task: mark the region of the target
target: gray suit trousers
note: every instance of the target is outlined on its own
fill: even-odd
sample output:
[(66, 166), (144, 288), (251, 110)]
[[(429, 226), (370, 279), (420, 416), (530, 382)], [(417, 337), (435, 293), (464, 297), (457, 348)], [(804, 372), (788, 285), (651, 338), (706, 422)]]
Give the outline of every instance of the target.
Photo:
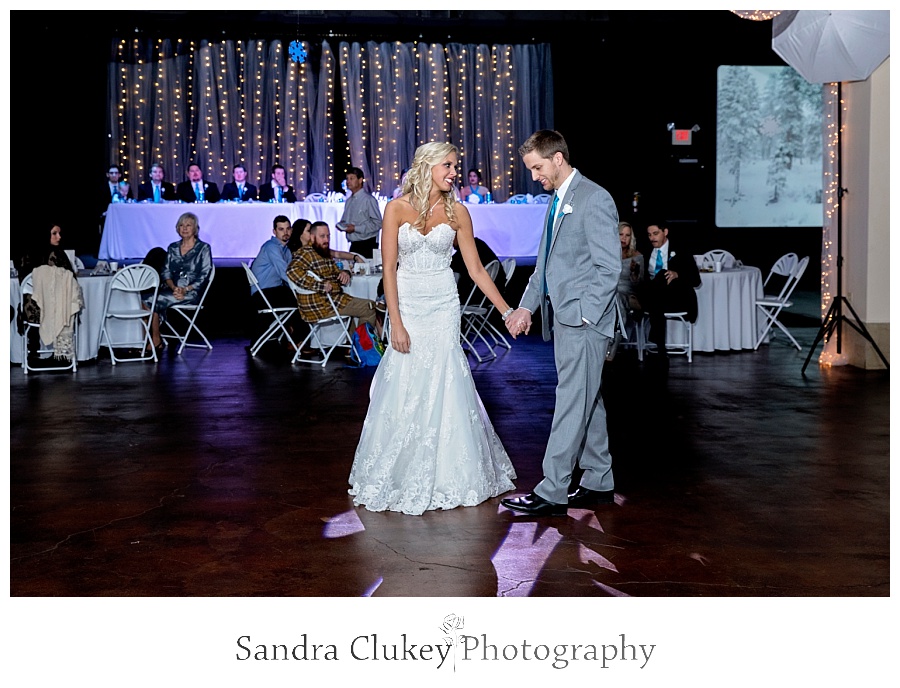
[(576, 485), (570, 485), (573, 469), (577, 463), (585, 472), (579, 483), (588, 489), (605, 491), (615, 489), (608, 440), (606, 412), (601, 394), (601, 376), (610, 339), (600, 333), (597, 327), (587, 324), (577, 327), (563, 325), (556, 321), (553, 326), (554, 352), (558, 376), (555, 407), (550, 434), (542, 465), (545, 478), (535, 487), (534, 492), (546, 500), (555, 503), (566, 503), (568, 491)]

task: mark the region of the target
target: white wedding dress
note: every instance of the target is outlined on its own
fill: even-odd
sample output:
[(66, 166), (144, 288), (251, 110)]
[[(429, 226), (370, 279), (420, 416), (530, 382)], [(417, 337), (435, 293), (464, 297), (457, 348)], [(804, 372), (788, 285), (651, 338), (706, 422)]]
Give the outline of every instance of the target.
[(410, 337), (410, 351), (407, 355), (388, 348), (377, 369), (370, 390), (370, 404), (349, 477), (354, 503), (375, 511), (391, 510), (419, 516), (426, 510), (471, 506), (514, 489), (515, 470), (489, 419), (472, 380), (470, 366), (460, 345), (460, 309), (455, 280), (449, 268), (455, 231), (447, 224), (438, 224), (425, 236), (406, 222), (399, 229), (399, 264), (397, 276), (400, 314)]

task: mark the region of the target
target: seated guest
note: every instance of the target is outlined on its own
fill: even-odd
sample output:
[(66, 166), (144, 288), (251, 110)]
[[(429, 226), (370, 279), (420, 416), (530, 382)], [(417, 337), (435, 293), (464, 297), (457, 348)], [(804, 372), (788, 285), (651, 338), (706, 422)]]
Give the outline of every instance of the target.
[(311, 243), (311, 221), (305, 218), (301, 218), (293, 222), (292, 229), (292, 233), (287, 245), (292, 254), (302, 247)]
[[(294, 230), (297, 234), (297, 238), (294, 242), (293, 234), (289, 249), (293, 243), (292, 254), (299, 248), (312, 244), (312, 235), (316, 228), (320, 226), (328, 227), (327, 223), (321, 220), (311, 223), (307, 220), (300, 219), (294, 223)], [(331, 256), (335, 261), (364, 263), (366, 258), (356, 253), (330, 249)]]
[[(315, 293), (309, 294), (297, 294), (297, 302), (302, 318), (308, 322), (313, 322), (333, 314), (324, 294), (330, 294), (340, 314), (354, 317), (363, 322), (373, 325), (381, 337), (381, 320), (374, 301), (351, 296), (343, 292), (343, 287), (350, 283), (351, 275), (350, 271), (338, 269), (330, 253), (330, 231), (326, 223), (315, 226), (310, 245), (298, 249), (293, 256), (287, 271), (287, 277), (303, 289)], [(311, 277), (310, 272), (316, 275), (320, 280)]]
[(373, 250), (378, 248), (378, 237), (382, 227), (382, 216), (378, 201), (364, 189), (364, 173), (360, 168), (352, 167), (346, 173), (346, 185), (352, 195), (345, 201), (341, 220), (337, 223), (336, 228), (346, 233), (351, 250), (367, 258), (373, 258)]
[(177, 191), (177, 195), (180, 200), (187, 203), (201, 202), (216, 203), (220, 198), (219, 191), (217, 185), (213, 182), (208, 182), (204, 180), (202, 170), (198, 164), (194, 163), (189, 165), (187, 172), (188, 180), (178, 184)]
[(233, 168), (233, 181), (225, 184), (222, 191), (222, 200), (233, 200), (244, 201), (257, 200), (257, 187), (247, 181), (247, 172), (245, 167), (241, 164), (236, 164)]
[[(258, 254), (250, 266), (259, 283), (259, 288), (251, 286), (251, 296), (257, 311), (267, 307), (260, 295), (260, 291), (264, 293), (271, 307), (297, 306), (296, 300), (288, 282), (287, 269), (291, 259), (291, 253), (287, 245), (291, 237), (293, 229), (288, 217), (279, 214), (273, 221), (273, 235), (262, 245)], [(257, 330), (253, 338), (254, 340), (264, 332), (271, 321), (271, 316), (261, 314), (257, 320)]]
[(643, 278), (644, 266), (644, 256), (636, 249), (636, 241), (632, 225), (627, 222), (619, 222), (619, 236), (621, 248), (622, 266), (617, 287), (617, 294), (620, 301), (623, 313), (636, 312), (641, 312), (642, 308), (637, 294)]
[(488, 188), (484, 186), (482, 176), (479, 170), (473, 168), (469, 170), (467, 177), (468, 184), (461, 187), (459, 193), (460, 200), (465, 202), (474, 203), (487, 203), (487, 195), (491, 192)]
[(698, 312), (697, 297), (694, 289), (701, 286), (701, 280), (696, 263), (690, 250), (672, 245), (668, 239), (668, 227), (662, 222), (648, 226), (648, 234), (652, 250), (645, 261), (646, 275), (641, 291), (640, 302), (649, 316), (650, 328), (648, 340), (657, 345), (657, 350), (663, 357), (667, 356), (665, 347), (666, 339), (666, 322), (664, 312), (687, 312), (686, 319), (692, 323), (696, 321)]
[(23, 253), (16, 261), (16, 267), (20, 284), (35, 267), (42, 265), (48, 265), (64, 268), (76, 274), (76, 271), (65, 252), (62, 242), (60, 225), (50, 221), (45, 227), (40, 227)]
[(393, 200), (399, 197), (403, 194), (403, 188), (405, 184), (409, 169), (408, 167), (402, 169), (401, 173), (399, 185), (394, 189), (392, 196)]
[(168, 245), (166, 262), (161, 274), (161, 281), (155, 309), (151, 319), (151, 336), (153, 344), (157, 350), (163, 349), (163, 341), (160, 334), (160, 323), (164, 318), (169, 307), (176, 304), (190, 304), (199, 302), (213, 266), (210, 245), (199, 239), (199, 223), (196, 215), (189, 212), (181, 215), (177, 220), (176, 227), (180, 240)]
[[(16, 262), (20, 284), (29, 274), (33, 274), (33, 289), (38, 298), (33, 298), (33, 294), (23, 294), (21, 311), (17, 315), (19, 335), (25, 332), (23, 321), (42, 324), (42, 328), (30, 328), (27, 345), (27, 355), (33, 357), (40, 346), (39, 335), (45, 344), (54, 344), (55, 358), (71, 358), (74, 343), (72, 323), (56, 309), (60, 308), (69, 313), (80, 311), (83, 306), (83, 295), (75, 277), (75, 271), (62, 245), (61, 228), (54, 221), (41, 228), (23, 254)], [(65, 270), (70, 276), (67, 280), (59, 278), (51, 272), (34, 270), (47, 266)], [(42, 313), (40, 305), (42, 294), (45, 300), (55, 295), (58, 286), (61, 298), (52, 304), (46, 303)], [(52, 326), (52, 330), (43, 327), (45, 323)]]
[[(450, 267), (451, 271), (459, 275), (457, 285), (460, 303), (464, 304), (469, 297), (475, 284), (471, 278), (464, 262), (462, 254), (458, 249), (456, 238), (454, 236), (454, 246), (457, 250), (451, 259)], [(479, 258), (483, 266), (495, 260), (499, 261), (494, 251), (481, 239), (476, 237), (475, 242)], [(494, 283), (501, 295), (505, 294), (506, 276), (505, 271), (501, 262)], [(480, 301), (483, 292), (478, 289), (470, 302), (474, 303)]]
[(259, 200), (262, 202), (283, 202), (292, 203), (296, 202), (296, 198), (293, 187), (287, 183), (285, 169), (281, 164), (276, 164), (272, 166), (271, 177), (269, 184), (261, 186), (259, 190)]
[(161, 164), (153, 164), (150, 169), (149, 176), (151, 181), (140, 184), (138, 192), (138, 201), (150, 201), (154, 202), (173, 201), (178, 199), (174, 185), (168, 182), (164, 181), (165, 171)]
[(106, 184), (101, 186), (101, 190), (98, 199), (98, 205), (102, 210), (104, 214), (107, 207), (110, 203), (118, 200), (133, 199), (133, 194), (129, 186), (125, 180), (118, 165), (113, 164), (108, 167)]

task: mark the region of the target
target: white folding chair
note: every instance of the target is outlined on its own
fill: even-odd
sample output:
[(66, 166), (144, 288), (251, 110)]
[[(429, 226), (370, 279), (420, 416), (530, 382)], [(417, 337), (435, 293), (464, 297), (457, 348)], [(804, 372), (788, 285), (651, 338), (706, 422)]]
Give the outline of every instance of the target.
[[(663, 314), (666, 319), (666, 353), (673, 355), (685, 355), (688, 362), (692, 363), (692, 343), (693, 325), (687, 318), (687, 312), (667, 312)], [(649, 326), (649, 316), (645, 314), (636, 335), (638, 341), (643, 341), (643, 351), (656, 352), (657, 348), (656, 344), (646, 340)], [(643, 360), (643, 356), (639, 354), (639, 359)]]
[[(481, 325), (481, 332), (490, 336), (494, 343), (494, 346), (503, 346), (509, 350), (513, 347), (503, 332), (496, 327), (490, 320), (493, 313), (496, 312), (496, 307), (488, 301), (488, 311), (482, 320)], [(505, 279), (504, 285), (507, 293), (509, 292), (509, 286), (516, 267), (516, 262), (515, 258), (510, 257), (500, 262), (504, 271)]]
[[(45, 354), (53, 354), (55, 350), (52, 344), (44, 344), (39, 336), (40, 323), (32, 323), (22, 318), (24, 327), (22, 338), (22, 364), (23, 372), (26, 376), (29, 371), (50, 371), (71, 370), (74, 374), (77, 369), (77, 348), (79, 317), (78, 313), (72, 318), (74, 335), (72, 357), (67, 362), (65, 358), (59, 359), (60, 365), (48, 365), (34, 366), (29, 363), (29, 353), (33, 353), (43, 358)], [(26, 294), (33, 294), (33, 275), (29, 274), (22, 282), (20, 293), (19, 312), (24, 314), (24, 303)], [(35, 328), (37, 332), (36, 338), (39, 346), (35, 352), (29, 352), (28, 347), (29, 333)], [(15, 327), (14, 321), (11, 326)]]
[[(299, 346), (293, 358), (292, 363), (304, 363), (319, 364), (324, 368), (335, 348), (345, 348), (350, 349), (352, 345), (352, 339), (350, 334), (351, 316), (342, 316), (339, 312), (330, 293), (323, 293), (329, 304), (329, 310), (331, 314), (317, 320), (311, 320), (307, 314), (300, 308), (300, 314), (304, 321), (309, 324), (310, 331)], [(303, 358), (302, 349), (312, 342), (322, 355), (322, 360)], [(335, 324), (339, 335), (330, 343), (326, 342), (327, 337), (323, 336), (322, 328)], [(304, 295), (309, 295), (317, 293), (302, 288), (291, 280), (290, 285), (295, 294)], [(321, 277), (311, 271), (307, 271), (308, 275), (318, 282), (322, 281)]]
[[(100, 346), (106, 345), (109, 349), (112, 366), (119, 362), (153, 360), (157, 361), (156, 351), (152, 344), (150, 321), (157, 299), (159, 284), (159, 273), (151, 266), (140, 263), (121, 268), (111, 279), (107, 289), (99, 341)], [(109, 326), (115, 320), (130, 321), (138, 321), (143, 329), (140, 341), (112, 341)], [(136, 348), (141, 352), (138, 357), (117, 356), (114, 349)], [(141, 307), (140, 297), (141, 293), (152, 289), (152, 299), (148, 310)]]
[(533, 203), (540, 204), (547, 204), (550, 202), (551, 196), (550, 194), (538, 194), (533, 197)]
[(722, 262), (724, 268), (730, 268), (734, 266), (736, 262), (735, 257), (729, 252), (725, 250), (717, 250), (708, 251), (702, 255), (702, 268), (713, 268), (716, 262)]
[(273, 307), (264, 292), (260, 287), (256, 276), (246, 262), (241, 262), (251, 287), (256, 287), (266, 307), (257, 310), (258, 315), (271, 315), (272, 321), (268, 327), (251, 346), (250, 351), (251, 355), (255, 357), (263, 345), (274, 338), (280, 341), (286, 337), (288, 341), (296, 351), (300, 349), (286, 327), (286, 323), (298, 310), (296, 306), (282, 307)]
[[(213, 264), (202, 295), (196, 304), (172, 304), (167, 310), (167, 317), (164, 321), (169, 333), (160, 335), (166, 339), (173, 339), (179, 341), (180, 345), (176, 353), (180, 355), (185, 347), (204, 348), (211, 350), (213, 347), (205, 335), (196, 324), (199, 315), (203, 308), (204, 302), (214, 280), (216, 272), (215, 264)], [(171, 324), (170, 319), (172, 313), (178, 314), (188, 325), (182, 334)], [(192, 331), (197, 333), (204, 343), (189, 343), (188, 339)]]
[(781, 281), (781, 288), (778, 295), (779, 297), (783, 296), (785, 290), (789, 284), (792, 273), (799, 261), (798, 256), (794, 253), (787, 253), (779, 258), (773, 265), (764, 282), (764, 289), (768, 286), (771, 279), (776, 276), (784, 280), (776, 280), (776, 282)]
[(796, 264), (783, 288), (778, 296), (766, 296), (756, 299), (756, 305), (767, 320), (753, 350), (756, 350), (769, 333), (773, 325), (777, 325), (780, 330), (785, 334), (799, 351), (801, 347), (795, 339), (777, 318), (784, 308), (790, 308), (793, 304), (790, 300), (790, 296), (796, 287), (808, 264), (809, 256), (803, 258)]
[[(461, 324), (460, 333), (462, 341), (477, 359), (479, 363), (497, 357), (492, 345), (483, 334), (484, 323), (489, 312), (489, 301), (484, 294), (477, 296), (480, 292), (477, 284), (473, 284), (472, 290), (461, 310)], [(499, 271), (499, 261), (495, 260), (485, 265), (485, 269), (492, 281), (496, 278)], [(485, 344), (487, 350), (483, 358), (474, 345), (478, 338)]]
[(507, 199), (506, 203), (517, 204), (523, 204), (527, 203), (527, 194), (515, 194)]
[(307, 202), (323, 202), (327, 201), (326, 195), (322, 193), (317, 192), (306, 195), (304, 200)]
[(73, 269), (77, 272), (86, 268), (82, 260), (76, 255), (73, 262)]

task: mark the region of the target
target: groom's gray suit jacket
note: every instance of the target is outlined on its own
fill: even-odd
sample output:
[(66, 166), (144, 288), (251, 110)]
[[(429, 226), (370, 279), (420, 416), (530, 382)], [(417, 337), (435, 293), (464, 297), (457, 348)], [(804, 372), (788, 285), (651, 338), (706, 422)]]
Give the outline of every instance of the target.
[(565, 197), (559, 200), (549, 254), (546, 256), (547, 220), (553, 202), (549, 203), (535, 268), (519, 304), (534, 313), (539, 306), (542, 318), (542, 334), (545, 341), (550, 339), (550, 320), (544, 286), (545, 278), (555, 320), (563, 325), (578, 327), (586, 320), (597, 328), (602, 335), (612, 338), (615, 324), (614, 300), (621, 266), (621, 251), (618, 235), (618, 214), (613, 200), (608, 192), (576, 171)]

